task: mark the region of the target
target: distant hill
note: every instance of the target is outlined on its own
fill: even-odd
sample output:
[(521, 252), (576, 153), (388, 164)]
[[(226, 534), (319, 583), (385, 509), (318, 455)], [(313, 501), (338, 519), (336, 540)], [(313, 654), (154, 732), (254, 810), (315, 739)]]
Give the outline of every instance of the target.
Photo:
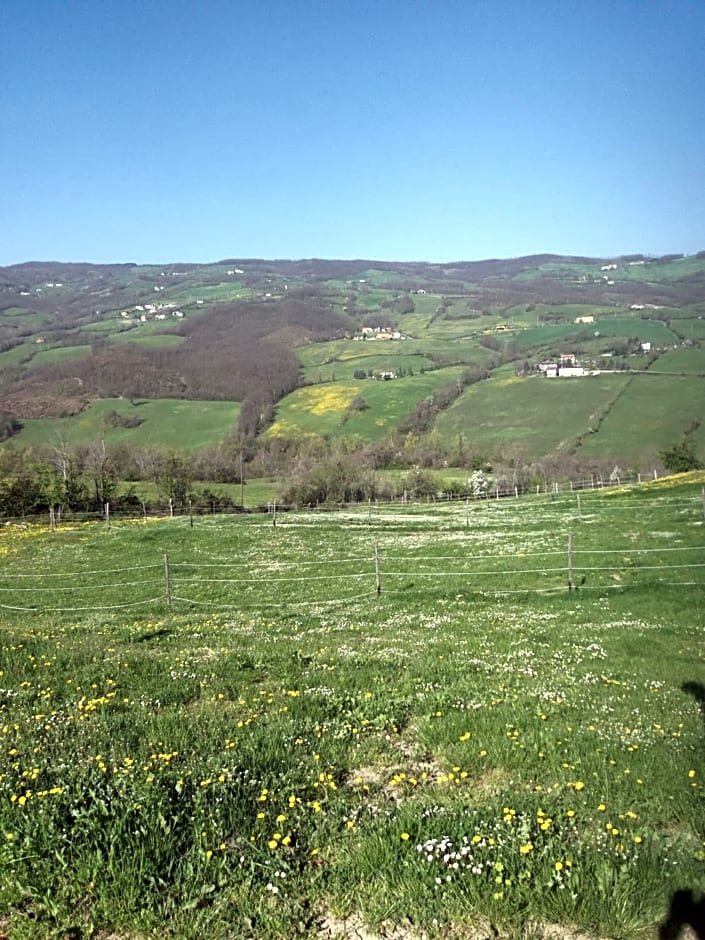
[[(213, 408), (208, 441), (236, 436), (250, 440), (355, 439), (371, 445), (401, 435), (447, 440), (460, 437), (488, 455), (515, 450), (528, 460), (568, 453), (639, 463), (654, 459), (659, 449), (688, 433), (704, 457), (705, 355), (705, 251), (692, 256), (593, 258), (545, 255), (440, 264), (316, 259), (293, 260), (227, 259), (211, 264), (150, 265), (31, 262), (0, 268), (0, 403), (5, 437), (18, 446), (48, 442), (59, 433), (77, 442), (124, 440), (174, 444), (173, 422), (165, 419), (171, 402), (231, 403), (233, 408)], [(558, 363), (570, 353), (583, 376), (547, 378), (539, 363)], [(148, 420), (136, 416), (137, 400), (159, 402)], [(204, 439), (184, 426), (184, 447), (197, 447)]]

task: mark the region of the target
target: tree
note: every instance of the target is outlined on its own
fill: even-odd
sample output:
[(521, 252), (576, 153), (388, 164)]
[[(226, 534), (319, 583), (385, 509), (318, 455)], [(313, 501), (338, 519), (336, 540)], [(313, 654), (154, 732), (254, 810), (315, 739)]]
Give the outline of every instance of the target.
[(56, 491), (54, 495), (57, 502), (70, 509), (78, 509), (85, 506), (87, 495), (85, 486), (81, 478), (81, 470), (76, 452), (72, 450), (67, 441), (61, 440), (52, 448), (53, 456), (53, 463), (56, 474)]
[(489, 479), (486, 473), (482, 469), (477, 469), (469, 476), (467, 483), (468, 489), (471, 495), (476, 498), (484, 498), (487, 494), (489, 487)]
[(155, 460), (153, 468), (154, 480), (162, 497), (176, 504), (185, 502), (188, 497), (192, 481), (192, 467), (190, 459), (177, 453), (159, 454)]
[(660, 452), (659, 456), (667, 470), (676, 473), (682, 473), (694, 470), (703, 469), (703, 463), (698, 458), (695, 451), (695, 442), (691, 435), (686, 434), (681, 441), (669, 449), (664, 450)]
[(85, 468), (92, 485), (96, 504), (101, 507), (107, 502), (111, 502), (117, 494), (118, 479), (104, 441), (100, 441), (100, 443), (92, 445), (88, 448), (85, 459)]

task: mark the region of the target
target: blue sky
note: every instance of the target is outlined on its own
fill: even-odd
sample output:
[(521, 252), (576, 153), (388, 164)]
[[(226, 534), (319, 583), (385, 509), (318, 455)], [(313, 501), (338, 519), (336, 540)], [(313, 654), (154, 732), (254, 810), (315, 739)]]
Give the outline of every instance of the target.
[(384, 0), (231, 0), (31, 0), (4, 0), (0, 25), (0, 265), (32, 259), (107, 262), (212, 261), (228, 257), (302, 258), (306, 257), (449, 261), (550, 252), (602, 256), (630, 253), (694, 252), (705, 249), (705, 8), (703, 0)]

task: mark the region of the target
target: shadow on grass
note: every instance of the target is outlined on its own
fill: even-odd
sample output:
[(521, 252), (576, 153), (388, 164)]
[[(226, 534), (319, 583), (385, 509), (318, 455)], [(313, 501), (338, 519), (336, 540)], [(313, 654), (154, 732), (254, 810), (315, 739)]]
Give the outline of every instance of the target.
[(691, 928), (698, 940), (705, 940), (705, 897), (697, 899), (691, 890), (681, 890), (674, 893), (672, 897), (667, 920), (659, 928), (658, 940), (677, 940), (682, 934), (682, 929), (687, 926)]
[(166, 628), (162, 628), (157, 630), (143, 633), (134, 639), (134, 642), (139, 643), (143, 643), (162, 638), (171, 635), (173, 631)]
[[(668, 916), (666, 920), (659, 928), (658, 940), (676, 940), (681, 937), (683, 928), (689, 927), (698, 940), (705, 940), (705, 896), (697, 897), (692, 890), (679, 890), (672, 895)], [(691, 681), (682, 684), (681, 689), (694, 697), (698, 704), (702, 720), (705, 725), (705, 687), (700, 683)]]

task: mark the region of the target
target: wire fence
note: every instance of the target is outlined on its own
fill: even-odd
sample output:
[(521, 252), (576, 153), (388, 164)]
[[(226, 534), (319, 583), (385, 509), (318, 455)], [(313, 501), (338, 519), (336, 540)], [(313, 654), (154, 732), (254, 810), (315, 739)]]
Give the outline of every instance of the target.
[(627, 485), (637, 485), (659, 479), (658, 470), (653, 470), (651, 474), (614, 472), (608, 475), (593, 474), (589, 477), (567, 480), (542, 480), (538, 482), (528, 482), (519, 478), (494, 481), (488, 479), (487, 483), (474, 490), (469, 486), (470, 474), (465, 485), (445, 484), (445, 488), (434, 493), (420, 493), (409, 487), (397, 495), (351, 502), (331, 502), (296, 505), (273, 500), (254, 506), (235, 505), (228, 503), (187, 500), (182, 502), (168, 501), (157, 504), (142, 502), (139, 507), (118, 508), (107, 503), (100, 510), (80, 511), (58, 506), (50, 508), (49, 512), (19, 515), (0, 513), (0, 523), (18, 525), (45, 522), (52, 528), (62, 523), (101, 520), (106, 521), (132, 519), (238, 515), (245, 513), (264, 513), (271, 514), (305, 511), (319, 513), (330, 513), (355, 510), (366, 504), (377, 511), (410, 506), (460, 503), (477, 503), (523, 497), (541, 497), (554, 499), (562, 495), (609, 490)]
[(69, 568), (60, 572), (0, 572), (0, 610), (34, 613), (77, 613), (136, 609), (183, 612), (193, 609), (216, 611), (282, 608), (307, 609), (359, 604), (383, 596), (447, 595), (451, 589), (455, 595), (501, 596), (609, 591), (669, 585), (704, 586), (705, 545), (636, 547), (583, 547), (568, 533), (566, 547), (509, 554), (501, 552), (475, 553), (472, 538), (455, 553), (413, 554), (403, 548), (381, 547), (379, 541), (370, 539), (368, 552), (323, 559), (304, 558), (292, 560), (196, 562), (171, 560), (168, 554), (150, 564), (100, 568)]

